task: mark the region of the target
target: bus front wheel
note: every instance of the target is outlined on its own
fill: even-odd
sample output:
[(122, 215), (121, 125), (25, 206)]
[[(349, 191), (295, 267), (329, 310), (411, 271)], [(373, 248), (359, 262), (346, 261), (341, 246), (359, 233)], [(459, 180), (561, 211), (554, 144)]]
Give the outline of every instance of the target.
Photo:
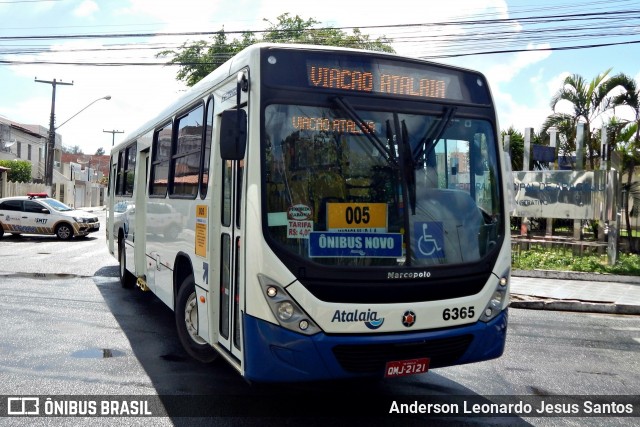
[(198, 313), (197, 300), (193, 275), (189, 275), (182, 283), (178, 292), (176, 303), (175, 316), (177, 330), (179, 338), (183, 346), (189, 355), (200, 362), (207, 363), (214, 361), (219, 354), (201, 337), (197, 334), (198, 322)]

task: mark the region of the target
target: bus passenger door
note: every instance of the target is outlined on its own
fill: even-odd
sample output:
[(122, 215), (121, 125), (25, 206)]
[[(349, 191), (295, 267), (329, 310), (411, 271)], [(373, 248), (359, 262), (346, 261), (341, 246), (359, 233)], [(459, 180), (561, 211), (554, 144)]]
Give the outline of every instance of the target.
[(220, 344), (241, 361), (241, 351), (240, 298), (240, 291), (243, 269), (240, 268), (242, 261), (243, 228), (241, 222), (242, 188), (244, 169), (244, 160), (236, 161), (222, 160), (222, 202), (220, 243), (219, 278), (220, 287), (219, 298), (218, 339)]
[(115, 198), (117, 175), (117, 160), (112, 157), (111, 160), (112, 161), (108, 185), (109, 185), (108, 192), (108, 199), (107, 206), (111, 207), (107, 211), (107, 228), (106, 233), (108, 241), (107, 241), (109, 253), (117, 257), (116, 246), (118, 237), (116, 224), (115, 223), (114, 207), (115, 203)]
[(147, 234), (146, 225), (148, 221), (147, 212), (148, 167), (150, 150), (148, 148), (140, 151), (137, 161), (135, 175), (136, 183), (135, 196), (135, 226), (134, 230), (136, 230), (134, 251), (135, 270), (138, 276), (145, 276), (146, 280), (146, 285), (155, 292), (153, 270), (149, 265), (146, 255), (147, 247)]

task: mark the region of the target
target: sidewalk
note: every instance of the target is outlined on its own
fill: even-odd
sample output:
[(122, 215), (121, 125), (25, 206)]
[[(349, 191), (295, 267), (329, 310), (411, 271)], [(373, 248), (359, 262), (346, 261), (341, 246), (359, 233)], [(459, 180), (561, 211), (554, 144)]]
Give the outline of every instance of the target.
[(546, 310), (558, 310), (603, 313), (640, 315), (640, 277), (607, 275), (575, 272), (569, 272), (513, 270), (511, 281), (511, 307)]

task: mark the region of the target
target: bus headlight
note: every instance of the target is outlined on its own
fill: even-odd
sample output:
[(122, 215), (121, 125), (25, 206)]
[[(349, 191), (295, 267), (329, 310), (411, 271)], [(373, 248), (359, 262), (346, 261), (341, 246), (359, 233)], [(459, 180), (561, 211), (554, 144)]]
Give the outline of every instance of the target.
[(479, 320), (487, 322), (496, 317), (504, 308), (507, 301), (508, 283), (508, 272), (504, 272), (506, 273), (500, 278), (493, 294), (490, 300), (484, 309)]
[(285, 290), (284, 287), (266, 276), (259, 274), (258, 279), (263, 291), (266, 300), (279, 325), (289, 330), (307, 335), (312, 335), (321, 331), (320, 329)]
[(287, 321), (291, 319), (293, 317), (294, 313), (294, 309), (292, 304), (288, 301), (285, 301), (278, 304), (277, 312), (278, 314), (278, 318), (283, 321)]

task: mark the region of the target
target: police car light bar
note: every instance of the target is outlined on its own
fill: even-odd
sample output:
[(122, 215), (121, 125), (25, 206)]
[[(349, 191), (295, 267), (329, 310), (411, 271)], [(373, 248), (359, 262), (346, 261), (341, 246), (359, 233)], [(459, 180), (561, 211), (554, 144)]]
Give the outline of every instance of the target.
[(39, 193), (27, 193), (27, 196), (30, 198), (45, 198), (49, 197), (47, 193), (43, 192)]

